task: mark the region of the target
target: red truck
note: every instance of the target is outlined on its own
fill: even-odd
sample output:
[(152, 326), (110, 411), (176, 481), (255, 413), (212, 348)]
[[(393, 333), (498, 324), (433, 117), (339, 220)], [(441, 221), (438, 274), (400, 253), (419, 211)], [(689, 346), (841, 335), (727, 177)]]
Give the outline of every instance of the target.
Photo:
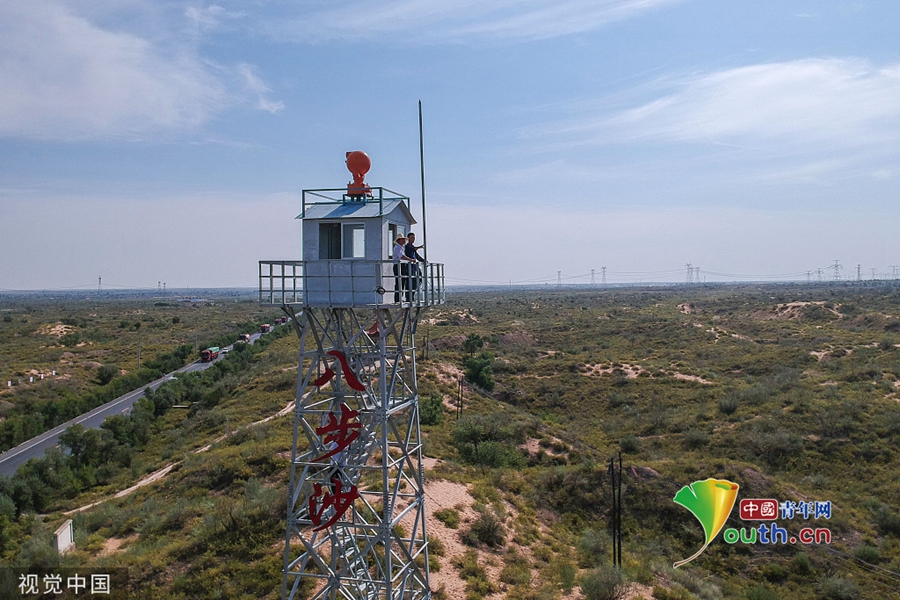
[(270, 331), (271, 325), (269, 324), (262, 324), (260, 327), (260, 333), (266, 333)]
[(201, 359), (201, 362), (209, 362), (219, 357), (220, 351), (220, 347), (211, 347), (201, 351), (200, 355)]

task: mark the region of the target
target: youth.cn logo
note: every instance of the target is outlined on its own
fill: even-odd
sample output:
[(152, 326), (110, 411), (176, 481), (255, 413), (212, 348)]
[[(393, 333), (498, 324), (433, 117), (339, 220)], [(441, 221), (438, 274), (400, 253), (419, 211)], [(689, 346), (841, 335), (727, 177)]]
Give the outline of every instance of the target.
[(688, 558), (674, 563), (674, 569), (697, 558), (707, 547), (723, 528), (733, 508), (738, 494), (739, 485), (730, 481), (709, 478), (702, 481), (697, 481), (681, 489), (674, 497), (674, 502), (686, 508), (693, 513), (703, 527), (705, 535), (705, 543), (695, 554)]

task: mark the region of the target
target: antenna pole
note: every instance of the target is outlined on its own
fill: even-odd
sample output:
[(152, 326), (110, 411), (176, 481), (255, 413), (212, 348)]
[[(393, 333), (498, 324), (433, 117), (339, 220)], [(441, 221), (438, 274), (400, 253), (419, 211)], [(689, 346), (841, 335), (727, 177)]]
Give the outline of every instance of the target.
[(422, 101), (418, 100), (418, 107), (419, 130), (420, 162), (421, 187), (422, 203), (422, 226), (423, 246), (425, 262), (427, 263), (427, 251), (428, 253), (426, 226), (426, 218), (425, 185), (424, 162), (423, 124), (422, 107)]

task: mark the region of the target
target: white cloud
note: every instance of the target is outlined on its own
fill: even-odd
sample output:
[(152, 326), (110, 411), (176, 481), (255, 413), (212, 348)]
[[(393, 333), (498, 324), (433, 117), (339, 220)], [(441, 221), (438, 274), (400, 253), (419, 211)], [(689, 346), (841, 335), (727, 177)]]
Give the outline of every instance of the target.
[(245, 89), (257, 98), (256, 106), (261, 110), (274, 114), (283, 110), (284, 104), (279, 101), (272, 101), (268, 97), (272, 89), (259, 78), (254, 67), (246, 63), (240, 63), (237, 67), (237, 72), (242, 79)]
[(277, 37), (316, 42), (331, 40), (388, 40), (392, 42), (441, 43), (475, 42), (485, 40), (527, 41), (580, 33), (598, 28), (610, 22), (627, 18), (679, 0), (502, 0), (491, 2), (476, 0), (391, 0), (375, 3), (357, 1), (328, 3), (329, 8), (317, 12), (304, 9), (303, 16), (291, 18), (290, 14), (269, 23), (266, 30)]
[[(257, 76), (243, 66), (235, 68), (243, 86), (233, 89), (231, 69), (214, 65), (203, 59), (189, 42), (196, 40), (177, 41), (164, 32), (173, 30), (165, 24), (159, 31), (149, 31), (161, 24), (144, 14), (156, 10), (155, 5), (139, 3), (129, 7), (143, 18), (123, 19), (109, 7), (51, 2), (9, 2), (0, 4), (0, 136), (72, 140), (102, 138), (138, 139), (195, 130), (223, 110), (251, 99), (262, 110), (276, 112), (280, 106), (266, 97), (268, 90)], [(221, 12), (213, 7), (186, 17), (205, 27), (213, 27)], [(128, 31), (128, 27), (145, 27), (147, 31)], [(154, 14), (164, 21), (170, 15)], [(93, 11), (89, 17), (77, 11)], [(184, 22), (184, 14), (175, 16)]]
[(900, 119), (900, 64), (880, 68), (858, 59), (809, 59), (789, 62), (756, 65), (726, 70), (690, 78), (665, 86), (675, 88), (664, 96), (636, 107), (610, 114), (591, 115), (556, 124), (535, 133), (564, 135), (569, 139), (585, 142), (707, 142), (743, 145), (770, 145), (836, 144), (842, 147), (897, 143)]

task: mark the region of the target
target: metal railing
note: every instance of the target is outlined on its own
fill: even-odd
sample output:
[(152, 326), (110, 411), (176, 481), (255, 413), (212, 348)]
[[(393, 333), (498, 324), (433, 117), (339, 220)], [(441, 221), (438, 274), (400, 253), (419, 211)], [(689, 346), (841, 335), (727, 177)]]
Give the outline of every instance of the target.
[(444, 267), (443, 263), (403, 263), (396, 265), (390, 260), (381, 261), (344, 260), (291, 261), (259, 261), (259, 304), (272, 306), (293, 305), (316, 307), (367, 307), (375, 305), (412, 306), (429, 306), (443, 304), (445, 300)]

